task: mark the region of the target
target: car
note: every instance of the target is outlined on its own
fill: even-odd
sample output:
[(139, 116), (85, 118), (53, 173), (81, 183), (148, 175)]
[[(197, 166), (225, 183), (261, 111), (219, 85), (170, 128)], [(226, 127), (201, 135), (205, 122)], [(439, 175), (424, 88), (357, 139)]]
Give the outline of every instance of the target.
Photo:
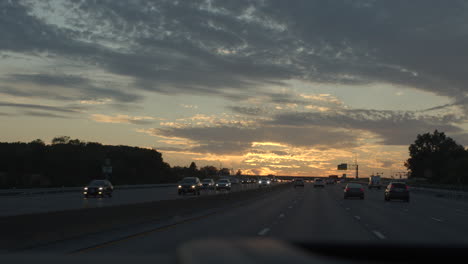
[(302, 187), (306, 186), (304, 184), (304, 180), (302, 179), (295, 179), (294, 182), (294, 188), (298, 187)]
[(203, 180), (202, 181), (202, 188), (205, 189), (215, 189), (215, 181), (212, 179), (205, 179)]
[(228, 179), (219, 179), (221, 180), (217, 181), (216, 186), (216, 190), (226, 190), (230, 191), (231, 189), (232, 184), (230, 180)]
[(267, 187), (270, 186), (271, 182), (270, 179), (266, 179), (266, 178), (264, 179), (260, 179), (258, 183), (259, 184), (259, 188), (263, 187)]
[(389, 201), (393, 199), (397, 199), (402, 200), (408, 203), (410, 199), (409, 188), (407, 184), (403, 182), (392, 182), (390, 183), (389, 183), (385, 190), (384, 197), (384, 201)]
[(202, 187), (202, 183), (201, 183), (199, 178), (197, 177), (186, 177), (181, 181), (179, 182), (178, 189), (178, 194), (180, 195), (184, 195), (188, 193), (192, 193), (195, 195), (200, 195), (200, 191)]
[(364, 189), (362, 185), (358, 183), (348, 183), (344, 188), (344, 199), (347, 199), (351, 197), (357, 197), (361, 199), (364, 199)]
[(326, 184), (335, 184), (335, 180), (330, 178), (328, 179), (326, 179)]
[(245, 179), (241, 179), (241, 183), (244, 184), (248, 184), (249, 182), (249, 180), (244, 178)]
[(317, 178), (315, 179), (314, 180), (314, 188), (317, 187), (325, 187), (325, 185), (323, 179)]
[(95, 180), (91, 181), (88, 185), (84, 187), (83, 192), (84, 197), (88, 198), (90, 196), (98, 197), (96, 196), (104, 197), (106, 194), (108, 197), (112, 197), (113, 190), (114, 188), (110, 181), (106, 180), (102, 179), (104, 180)]

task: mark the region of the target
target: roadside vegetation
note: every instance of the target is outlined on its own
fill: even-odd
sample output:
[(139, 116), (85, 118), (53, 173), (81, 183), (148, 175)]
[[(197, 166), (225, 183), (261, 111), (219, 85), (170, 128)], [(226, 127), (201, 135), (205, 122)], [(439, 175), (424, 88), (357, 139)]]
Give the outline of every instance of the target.
[(219, 169), (213, 166), (198, 168), (194, 162), (188, 167), (172, 167), (163, 160), (161, 153), (153, 149), (125, 146), (114, 146), (93, 142), (85, 142), (65, 136), (54, 138), (50, 144), (45, 144), (42, 140), (38, 139), (28, 143), (17, 142), (11, 143), (0, 143), (0, 188), (59, 187), (83, 186), (91, 180), (105, 178), (106, 176), (102, 169), (108, 159), (112, 168), (109, 178), (113, 184), (143, 184), (174, 183), (187, 176), (210, 177), (229, 174), (229, 169)]

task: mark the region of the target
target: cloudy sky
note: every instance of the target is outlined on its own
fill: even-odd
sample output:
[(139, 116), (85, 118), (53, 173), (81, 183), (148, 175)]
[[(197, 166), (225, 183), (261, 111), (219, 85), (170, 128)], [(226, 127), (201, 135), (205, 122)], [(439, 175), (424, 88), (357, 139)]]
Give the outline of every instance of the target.
[(0, 141), (30, 141), (39, 137), (48, 143), (55, 136), (66, 135), (88, 141), (154, 148), (163, 153), (163, 158), (172, 165), (188, 166), (192, 160), (199, 165), (219, 165), (251, 173), (287, 175), (335, 175), (337, 163), (350, 163), (357, 157), (363, 177), (377, 171), (390, 175), (404, 170), (403, 161), (408, 158), (408, 146), (418, 134), (438, 130), (443, 131), (460, 143), (468, 145), (468, 11), (468, 1), (361, 1), (357, 0), (329, 1), (240, 1), (114, 1), (32, 1), (0, 1)]

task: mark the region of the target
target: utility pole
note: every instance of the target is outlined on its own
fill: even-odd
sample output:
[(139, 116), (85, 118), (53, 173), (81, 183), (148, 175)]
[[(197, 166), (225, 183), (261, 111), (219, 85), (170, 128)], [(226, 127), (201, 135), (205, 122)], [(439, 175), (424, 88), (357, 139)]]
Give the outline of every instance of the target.
[(357, 160), (357, 153), (355, 153), (355, 163), (354, 161), (355, 165), (354, 163), (355, 167), (355, 179), (358, 179), (359, 177), (359, 166)]

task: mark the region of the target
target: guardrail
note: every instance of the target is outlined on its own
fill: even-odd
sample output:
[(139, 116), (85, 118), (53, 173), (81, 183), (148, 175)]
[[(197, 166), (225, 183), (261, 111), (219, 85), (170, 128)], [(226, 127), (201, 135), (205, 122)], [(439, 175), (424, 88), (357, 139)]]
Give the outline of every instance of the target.
[[(26, 189), (8, 189), (0, 190), (0, 196), (9, 196), (30, 195), (35, 195), (52, 194), (56, 193), (77, 192), (81, 192), (83, 189), (83, 187), (58, 187), (56, 188), (48, 188)], [(152, 188), (171, 187), (176, 186), (176, 182), (171, 184), (157, 184), (135, 185), (120, 185), (114, 186), (115, 190), (124, 189), (137, 189)]]
[(468, 192), (464, 191), (450, 190), (440, 189), (421, 187), (414, 187), (410, 186), (409, 188), (413, 193), (413, 191), (427, 193), (435, 195), (437, 197), (441, 197), (455, 199), (464, 199), (468, 198)]

